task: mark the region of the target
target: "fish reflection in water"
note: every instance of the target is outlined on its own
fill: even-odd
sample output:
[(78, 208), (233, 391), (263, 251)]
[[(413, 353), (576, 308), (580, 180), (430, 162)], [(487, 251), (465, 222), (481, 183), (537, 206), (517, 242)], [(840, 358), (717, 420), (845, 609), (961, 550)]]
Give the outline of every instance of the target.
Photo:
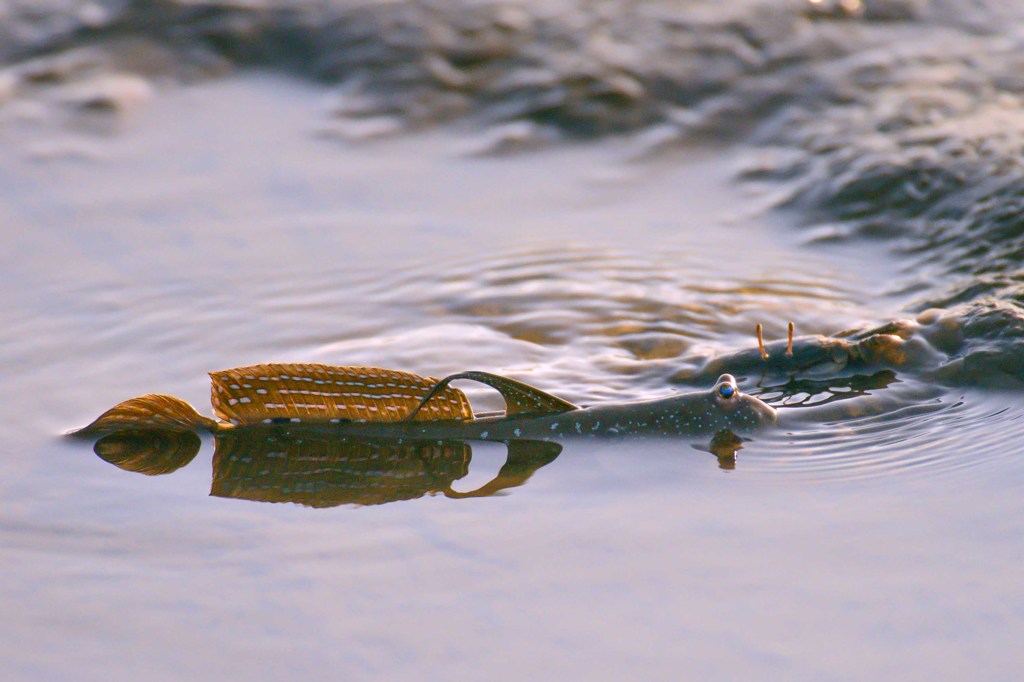
[(506, 461), (494, 479), (475, 491), (460, 493), (453, 490), (452, 483), (468, 475), (472, 454), (471, 444), (464, 441), (439, 441), (342, 438), (307, 433), (238, 430), (217, 437), (213, 466), (212, 494), (216, 496), (274, 502), (289, 501), (315, 507), (334, 506), (349, 503), (369, 505), (419, 498), (427, 494), (442, 494), (448, 497), (481, 497), (524, 484), (536, 470), (554, 460), (562, 450), (560, 444), (540, 441), (517, 441), (509, 443)]
[[(345, 504), (376, 505), (440, 494), (452, 499), (485, 497), (525, 484), (536, 471), (556, 460), (564, 447), (558, 442), (538, 440), (511, 440), (504, 443), (507, 449), (505, 463), (491, 480), (471, 491), (455, 491), (452, 484), (468, 475), (472, 460), (472, 442), (458, 440), (397, 439), (341, 437), (307, 429), (270, 426), (234, 429), (214, 435), (211, 496), (266, 502), (290, 502), (316, 508), (334, 507)], [(124, 470), (149, 475), (170, 474), (191, 463), (201, 449), (201, 439), (193, 432), (152, 429), (114, 431), (95, 442), (94, 451), (100, 458)], [(724, 430), (705, 444), (694, 444), (692, 448), (716, 455), (721, 469), (735, 469), (737, 451), (742, 448), (743, 438)]]
[(189, 431), (159, 430), (126, 430), (113, 433), (98, 440), (94, 447), (95, 453), (102, 459), (124, 470), (152, 476), (172, 473), (187, 465), (195, 458), (201, 446), (201, 441), (198, 435)]
[[(300, 428), (256, 427), (228, 431), (216, 435), (211, 492), (212, 496), (268, 502), (290, 502), (318, 508), (348, 504), (375, 505), (439, 494), (452, 498), (484, 497), (524, 484), (537, 470), (555, 460), (563, 448), (556, 442), (523, 440), (508, 442), (506, 461), (493, 479), (476, 489), (464, 492), (455, 491), (452, 484), (468, 475), (472, 457), (472, 444), (457, 440), (373, 439), (332, 436)], [(171, 473), (193, 461), (202, 443), (196, 433), (153, 429), (114, 432), (102, 438), (93, 447), (99, 457), (123, 469), (150, 475)]]

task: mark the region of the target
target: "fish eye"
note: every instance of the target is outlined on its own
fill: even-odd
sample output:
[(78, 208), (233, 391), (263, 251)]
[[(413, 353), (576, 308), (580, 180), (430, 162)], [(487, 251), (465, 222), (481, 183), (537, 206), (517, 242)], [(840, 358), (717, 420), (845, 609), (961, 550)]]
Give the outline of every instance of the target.
[(732, 397), (736, 392), (735, 386), (729, 383), (724, 383), (719, 386), (718, 390), (718, 394), (723, 398), (727, 399)]

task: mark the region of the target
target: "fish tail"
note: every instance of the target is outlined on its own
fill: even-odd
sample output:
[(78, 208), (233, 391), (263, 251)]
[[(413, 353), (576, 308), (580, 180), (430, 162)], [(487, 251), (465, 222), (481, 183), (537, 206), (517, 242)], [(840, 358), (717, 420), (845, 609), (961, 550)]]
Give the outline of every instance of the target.
[(78, 430), (73, 431), (71, 435), (85, 436), (129, 430), (149, 430), (192, 431), (203, 429), (214, 432), (221, 427), (217, 421), (200, 415), (190, 404), (176, 397), (158, 394), (147, 394), (118, 404), (105, 412), (90, 424)]

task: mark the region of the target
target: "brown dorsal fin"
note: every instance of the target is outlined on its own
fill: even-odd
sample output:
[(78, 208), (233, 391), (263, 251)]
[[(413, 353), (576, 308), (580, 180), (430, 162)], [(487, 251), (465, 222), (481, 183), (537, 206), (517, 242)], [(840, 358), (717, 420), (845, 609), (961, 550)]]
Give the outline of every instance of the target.
[(423, 399), (420, 404), (410, 415), (410, 419), (418, 418), (418, 412), (423, 409), (428, 409), (438, 392), (451, 389), (448, 385), (451, 381), (462, 379), (473, 380), (492, 387), (500, 393), (506, 402), (506, 416), (524, 413), (541, 414), (556, 414), (578, 409), (575, 405), (522, 382), (484, 371), (467, 371), (450, 375), (439, 381)]
[(436, 385), (437, 379), (400, 371), (371, 367), (332, 366), (319, 364), (265, 364), (210, 373), (212, 384), (212, 405), (217, 416), (236, 425), (256, 424), (285, 419), (305, 423), (328, 423), (335, 421), (397, 422), (411, 416), (417, 420), (463, 420), (472, 418), (472, 410), (464, 392), (448, 387), (422, 409), (418, 409), (424, 396)]
[(87, 426), (71, 434), (84, 436), (130, 430), (192, 431), (201, 428), (214, 431), (219, 427), (214, 420), (198, 414), (194, 408), (183, 400), (172, 396), (157, 394), (147, 394), (118, 404), (105, 412)]

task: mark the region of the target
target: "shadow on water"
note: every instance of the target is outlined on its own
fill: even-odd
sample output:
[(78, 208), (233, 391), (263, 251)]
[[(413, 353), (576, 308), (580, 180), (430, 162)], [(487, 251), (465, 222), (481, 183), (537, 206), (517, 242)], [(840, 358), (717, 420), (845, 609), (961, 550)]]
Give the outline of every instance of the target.
[[(493, 478), (471, 491), (455, 491), (452, 484), (469, 475), (473, 452), (472, 443), (462, 440), (391, 439), (337, 436), (295, 428), (256, 427), (234, 429), (214, 436), (211, 496), (266, 502), (289, 502), (316, 508), (333, 507), (346, 504), (377, 505), (440, 494), (451, 499), (487, 497), (523, 485), (541, 468), (553, 462), (564, 449), (560, 443), (542, 440), (504, 440), (507, 451), (503, 465)], [(191, 463), (201, 449), (201, 439), (195, 433), (168, 430), (144, 429), (113, 432), (95, 442), (94, 451), (101, 459), (124, 470), (151, 476), (173, 473)], [(705, 444), (693, 443), (692, 448), (715, 455), (722, 470), (735, 469), (737, 452), (743, 447), (744, 439), (728, 431), (721, 431)]]

